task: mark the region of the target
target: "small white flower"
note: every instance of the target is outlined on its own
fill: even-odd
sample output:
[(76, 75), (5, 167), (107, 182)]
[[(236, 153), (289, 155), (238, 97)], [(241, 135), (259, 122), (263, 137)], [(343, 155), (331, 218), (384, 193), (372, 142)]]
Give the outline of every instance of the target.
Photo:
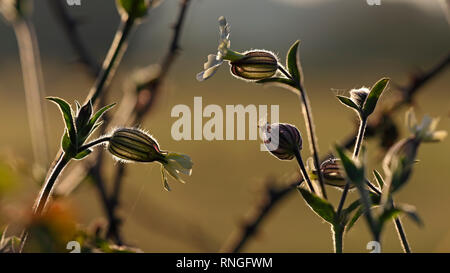
[(220, 38), (219, 42), (218, 51), (216, 55), (212, 54), (208, 55), (208, 59), (204, 66), (204, 71), (198, 73), (196, 77), (198, 81), (202, 81), (207, 79), (214, 75), (218, 68), (223, 63), (224, 59), (228, 52), (230, 47), (230, 27), (225, 18), (222, 15), (219, 19), (219, 28)]

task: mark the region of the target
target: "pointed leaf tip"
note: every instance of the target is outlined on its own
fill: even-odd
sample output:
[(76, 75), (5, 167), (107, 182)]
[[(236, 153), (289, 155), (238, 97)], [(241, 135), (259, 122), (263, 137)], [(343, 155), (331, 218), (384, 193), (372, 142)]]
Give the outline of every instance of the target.
[(386, 88), (390, 80), (389, 78), (382, 78), (376, 83), (374, 85), (371, 89), (371, 90), (363, 106), (363, 113), (366, 118), (371, 114), (372, 114), (375, 109), (377, 103), (383, 92)]
[(299, 191), (307, 203), (313, 210), (313, 211), (323, 219), (329, 223), (334, 225), (337, 219), (336, 218), (336, 214), (333, 205), (326, 200), (321, 198), (313, 193), (307, 190), (302, 188), (298, 188)]
[(286, 66), (294, 81), (298, 83), (302, 83), (303, 79), (301, 66), (300, 62), (299, 51), (299, 46), (300, 42), (298, 39), (290, 48), (287, 54), (286, 61)]

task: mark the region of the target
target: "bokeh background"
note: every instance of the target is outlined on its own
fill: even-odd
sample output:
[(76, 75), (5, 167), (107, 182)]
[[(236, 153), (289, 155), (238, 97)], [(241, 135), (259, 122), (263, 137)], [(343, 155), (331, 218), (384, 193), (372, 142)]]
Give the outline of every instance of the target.
[[(325, 154), (334, 144), (354, 130), (354, 114), (336, 101), (334, 94), (343, 94), (351, 88), (371, 85), (382, 76), (389, 76), (396, 85), (407, 84), (412, 73), (430, 68), (448, 53), (450, 46), (449, 24), (439, 2), (432, 0), (381, 0), (381, 6), (370, 6), (363, 0), (342, 1), (338, 0), (191, 0), (180, 43), (182, 50), (165, 84), (156, 106), (140, 126), (149, 130), (158, 140), (163, 149), (182, 152), (191, 155), (195, 165), (186, 185), (171, 181), (172, 193), (165, 192), (161, 184), (159, 166), (134, 164), (129, 168), (121, 197), (120, 215), (123, 220), (123, 234), (126, 242), (148, 252), (186, 252), (217, 251), (226, 240), (241, 224), (248, 211), (259, 201), (268, 177), (276, 177), (281, 184), (291, 181), (287, 178), (298, 169), (296, 162), (282, 162), (259, 150), (260, 141), (174, 141), (169, 131), (175, 119), (170, 116), (171, 108), (179, 103), (193, 106), (193, 96), (201, 96), (204, 104), (218, 104), (224, 108), (228, 104), (280, 105), (280, 121), (292, 123), (305, 132), (298, 100), (294, 94), (276, 87), (265, 88), (237, 80), (231, 76), (226, 65), (211, 79), (202, 83), (196, 81), (195, 74), (200, 71), (207, 55), (216, 51), (218, 35), (217, 18), (223, 14), (231, 24), (232, 49), (240, 51), (256, 48), (272, 50), (282, 58), (294, 40), (300, 39), (305, 82), (311, 100), (321, 152)], [(7, 24), (0, 21), (0, 180), (13, 186), (2, 198), (0, 205), (8, 211), (23, 211), (31, 204), (40, 186), (30, 177), (32, 156), (21, 71), (14, 32)], [(425, 224), (421, 229), (405, 218), (405, 228), (413, 250), (419, 252), (450, 252), (450, 222), (447, 211), (450, 207), (450, 143), (448, 139), (440, 144), (423, 145), (418, 156), (420, 161), (408, 186), (401, 191), (395, 200), (415, 205)], [(308, 209), (299, 194), (294, 193), (281, 203), (261, 226), (258, 234), (246, 245), (244, 252), (332, 252), (330, 228)], [(35, 4), (33, 18), (41, 51), (46, 95), (59, 96), (69, 101), (84, 100), (93, 81), (80, 64), (76, 64), (76, 56), (45, 0)], [(110, 89), (110, 102), (120, 101), (124, 82), (136, 68), (159, 62), (166, 52), (172, 35), (171, 24), (175, 21), (178, 10), (178, 0), (167, 0), (154, 10), (133, 35), (127, 52)], [(103, 59), (120, 21), (114, 1), (82, 1), (82, 6), (67, 8), (71, 14), (82, 21), (80, 31), (89, 49), (100, 63)], [(416, 113), (441, 117), (440, 128), (450, 131), (450, 73), (448, 69), (423, 87), (415, 102)], [(67, 199), (81, 226), (88, 226), (104, 216), (97, 190), (87, 181)], [(367, 252), (366, 243), (371, 240), (365, 222), (361, 220), (345, 238), (345, 252)], [(63, 124), (56, 107), (46, 102), (52, 156), (57, 152)], [(400, 246), (393, 225), (389, 223), (383, 236), (384, 251), (401, 252)], [(375, 140), (368, 142), (370, 167), (380, 168), (381, 152)], [(337, 203), (340, 191), (329, 188), (330, 199)], [(402, 125), (405, 109), (401, 109), (395, 119)], [(391, 97), (388, 91), (381, 102), (386, 103)], [(108, 160), (111, 171), (118, 163)], [(309, 153), (306, 145), (303, 153), (305, 158)]]

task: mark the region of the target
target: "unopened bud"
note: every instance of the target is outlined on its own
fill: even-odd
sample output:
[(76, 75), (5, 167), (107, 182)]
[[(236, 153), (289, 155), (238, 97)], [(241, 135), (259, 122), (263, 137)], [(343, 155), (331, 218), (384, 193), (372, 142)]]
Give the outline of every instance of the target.
[[(320, 167), (324, 179), (324, 183), (331, 186), (339, 187), (343, 187), (347, 184), (345, 176), (345, 173), (342, 167), (340, 159), (338, 159), (333, 157), (323, 161)], [(352, 183), (349, 184), (352, 189), (355, 185)]]
[(275, 123), (270, 125), (266, 125), (264, 133), (264, 142), (268, 150), (276, 157), (281, 160), (292, 160), (296, 155), (302, 148), (302, 139), (301, 135), (299, 131), (294, 125), (282, 123)]
[(350, 98), (361, 110), (370, 92), (370, 91), (368, 88), (363, 87), (359, 89), (352, 89), (350, 92)]
[(244, 57), (232, 62), (231, 63), (231, 70), (232, 74), (239, 78), (242, 78), (246, 80), (259, 80), (271, 77), (275, 75), (278, 69), (278, 61), (276, 57), (272, 53), (265, 51), (250, 51), (244, 55)]
[(108, 150), (112, 155), (124, 161), (145, 162), (149, 162), (158, 161), (163, 163), (165, 162), (164, 155), (161, 151), (157, 142), (149, 134), (145, 133), (138, 129), (132, 128), (121, 128), (114, 131), (109, 141)]

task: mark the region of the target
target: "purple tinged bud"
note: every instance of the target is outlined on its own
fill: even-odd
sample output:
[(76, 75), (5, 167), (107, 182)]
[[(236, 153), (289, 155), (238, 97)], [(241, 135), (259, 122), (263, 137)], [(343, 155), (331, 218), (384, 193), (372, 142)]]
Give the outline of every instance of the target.
[(292, 160), (295, 156), (302, 148), (302, 139), (301, 135), (299, 131), (294, 125), (283, 123), (274, 123), (276, 124), (267, 125), (265, 129), (264, 136), (264, 142), (266, 146), (270, 153), (276, 157), (281, 160)]

